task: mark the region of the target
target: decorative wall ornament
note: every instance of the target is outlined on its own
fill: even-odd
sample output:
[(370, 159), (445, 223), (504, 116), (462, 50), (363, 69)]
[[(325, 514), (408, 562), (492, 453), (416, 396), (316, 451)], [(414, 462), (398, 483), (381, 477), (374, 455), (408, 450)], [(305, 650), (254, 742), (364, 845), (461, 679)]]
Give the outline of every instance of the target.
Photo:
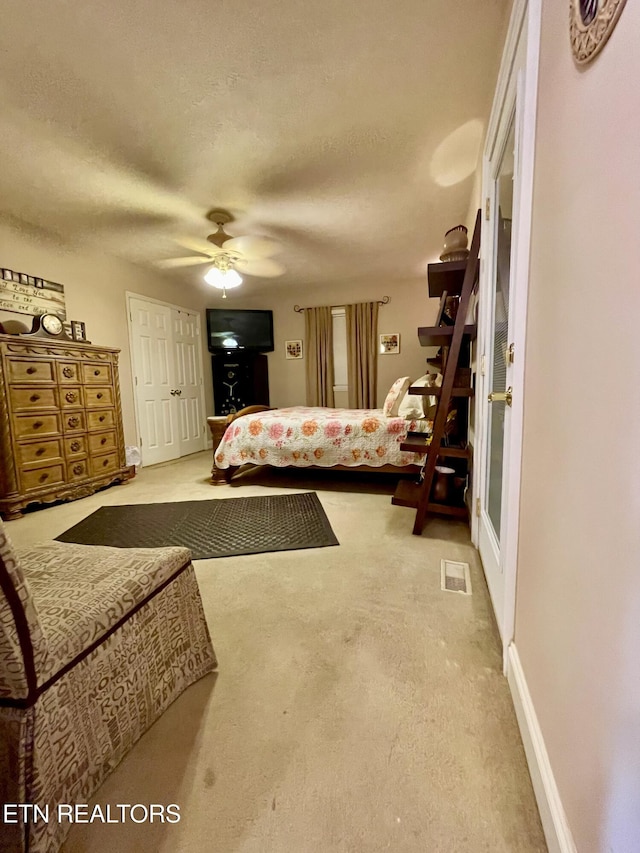
[(584, 65), (590, 62), (604, 46), (612, 32), (625, 4), (626, 0), (570, 0), (570, 39), (574, 58), (577, 64)]
[(392, 333), (390, 334), (383, 334), (379, 335), (379, 350), (380, 354), (398, 354), (400, 351), (400, 333)]
[(285, 353), (287, 359), (303, 359), (303, 344), (302, 340), (289, 340), (285, 342)]

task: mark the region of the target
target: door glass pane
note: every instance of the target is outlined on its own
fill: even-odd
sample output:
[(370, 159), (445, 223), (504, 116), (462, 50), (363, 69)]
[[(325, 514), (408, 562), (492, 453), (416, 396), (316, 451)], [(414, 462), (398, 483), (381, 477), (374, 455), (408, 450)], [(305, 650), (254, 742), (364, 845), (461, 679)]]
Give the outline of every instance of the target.
[[(507, 368), (508, 324), (513, 197), (515, 133), (513, 119), (495, 182), (495, 246), (494, 271), (493, 350), (491, 362), (491, 376), (490, 387), (495, 392), (505, 392), (507, 385)], [(489, 442), (487, 511), (498, 540), (500, 533), (503, 469), (504, 425), (506, 402), (495, 402), (489, 406)]]

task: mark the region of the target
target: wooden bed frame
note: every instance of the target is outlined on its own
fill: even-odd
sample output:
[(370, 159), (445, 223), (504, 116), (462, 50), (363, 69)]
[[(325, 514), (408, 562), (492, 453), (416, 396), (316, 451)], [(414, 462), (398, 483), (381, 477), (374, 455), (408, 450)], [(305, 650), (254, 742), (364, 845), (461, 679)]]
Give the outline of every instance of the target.
[[(349, 472), (353, 471), (375, 473), (418, 474), (422, 467), (418, 465), (398, 466), (387, 464), (382, 466), (370, 466), (366, 465), (350, 466), (341, 465), (327, 466), (310, 465), (302, 466), (281, 466), (304, 470), (332, 470)], [(248, 466), (260, 468), (269, 468), (275, 466), (259, 465), (249, 462), (242, 466), (231, 466), (226, 469), (218, 469), (215, 460), (215, 453), (221, 437), (219, 433), (215, 436), (213, 419), (209, 419), (209, 424), (214, 441), (213, 452), (213, 464), (211, 474), (211, 483), (215, 485), (230, 484), (234, 476), (240, 469)], [(243, 408), (239, 411), (228, 416), (225, 423), (225, 428), (235, 420), (242, 416), (272, 410), (276, 408), (263, 405), (254, 405)]]

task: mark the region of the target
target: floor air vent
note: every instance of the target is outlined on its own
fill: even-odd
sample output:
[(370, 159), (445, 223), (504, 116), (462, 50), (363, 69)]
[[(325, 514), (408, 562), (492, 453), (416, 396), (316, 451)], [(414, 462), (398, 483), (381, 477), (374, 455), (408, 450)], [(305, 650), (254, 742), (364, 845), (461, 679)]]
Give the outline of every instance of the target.
[(469, 564), (450, 560), (441, 559), (441, 590), (460, 593), (468, 595), (472, 594)]

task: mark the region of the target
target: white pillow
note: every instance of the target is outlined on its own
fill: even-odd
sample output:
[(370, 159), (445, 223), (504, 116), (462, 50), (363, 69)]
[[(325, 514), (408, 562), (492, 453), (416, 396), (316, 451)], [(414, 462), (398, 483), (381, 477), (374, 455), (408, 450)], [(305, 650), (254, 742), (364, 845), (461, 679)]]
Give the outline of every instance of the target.
[[(425, 401), (431, 398), (411, 394), (407, 391), (400, 404), (398, 410), (398, 416), (408, 420), (420, 419), (425, 417)], [(425, 387), (431, 384), (429, 374), (427, 374), (412, 382), (410, 386), (417, 387)]]
[[(438, 397), (434, 396), (427, 396), (423, 398), (424, 412), (425, 416), (432, 419), (434, 418), (438, 401)], [(442, 387), (443, 375), (438, 373), (438, 374), (433, 373), (428, 375), (429, 381), (426, 383), (428, 387)]]
[(396, 380), (391, 387), (385, 399), (383, 406), (384, 415), (388, 417), (394, 417), (398, 416), (398, 409), (401, 402), (405, 395), (407, 390), (411, 383), (410, 377), (406, 376)]

